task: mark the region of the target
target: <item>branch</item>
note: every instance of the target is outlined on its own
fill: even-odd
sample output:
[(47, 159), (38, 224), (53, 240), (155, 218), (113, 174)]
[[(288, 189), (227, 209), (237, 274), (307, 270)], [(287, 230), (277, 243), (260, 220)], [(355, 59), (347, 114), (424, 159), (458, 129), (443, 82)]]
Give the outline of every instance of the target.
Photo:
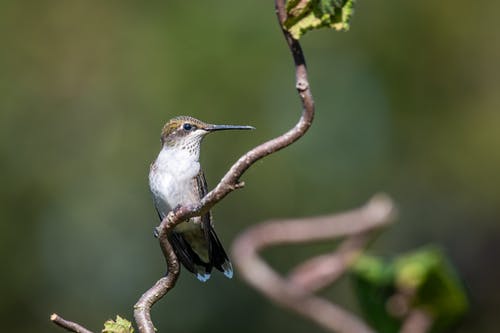
[[(141, 333), (151, 333), (155, 332), (150, 313), (151, 307), (169, 291), (174, 286), (179, 274), (179, 263), (167, 238), (167, 234), (179, 223), (192, 217), (202, 215), (208, 211), (228, 194), (236, 189), (241, 188), (244, 184), (239, 180), (243, 173), (253, 164), (262, 158), (288, 146), (302, 137), (311, 125), (314, 115), (314, 104), (308, 81), (305, 61), (299, 42), (291, 37), (289, 33), (283, 30), (284, 35), (293, 57), (295, 65), (296, 81), (296, 87), (302, 102), (303, 110), (301, 117), (295, 126), (285, 133), (254, 148), (242, 156), (229, 170), (214, 189), (205, 196), (197, 205), (180, 207), (170, 212), (157, 228), (159, 242), (167, 262), (168, 275), (158, 280), (154, 286), (144, 293), (134, 307), (134, 316)], [(276, 0), (276, 8), (279, 22), (281, 27), (286, 17), (286, 13), (283, 0)]]
[[(384, 196), (377, 196), (365, 206), (346, 213), (321, 217), (289, 220), (271, 221), (252, 227), (237, 238), (234, 243), (232, 250), (234, 262), (243, 278), (251, 285), (277, 304), (294, 311), (315, 322), (328, 330), (347, 333), (373, 333), (372, 329), (355, 316), (336, 305), (311, 293), (333, 282), (347, 269), (348, 265), (361, 251), (369, 239), (373, 231), (392, 222), (396, 213), (391, 200)], [(259, 257), (258, 252), (269, 246), (290, 243), (302, 243), (330, 239), (342, 236), (351, 236), (339, 248), (335, 253), (317, 257), (308, 261), (292, 272), (287, 279), (282, 277)]]
[[(289, 33), (283, 30), (284, 35), (293, 57), (295, 65), (296, 81), (296, 88), (302, 101), (303, 111), (301, 117), (294, 127), (282, 135), (263, 143), (244, 154), (229, 170), (214, 189), (205, 196), (198, 205), (188, 206), (181, 206), (170, 212), (157, 228), (160, 245), (167, 261), (168, 275), (162, 278), (142, 296), (135, 306), (134, 314), (140, 333), (154, 333), (154, 327), (150, 315), (150, 308), (169, 291), (174, 285), (179, 273), (179, 263), (167, 239), (168, 233), (179, 223), (192, 217), (202, 215), (208, 211), (228, 194), (236, 189), (241, 188), (243, 184), (240, 179), (244, 172), (253, 164), (264, 157), (285, 148), (302, 137), (311, 125), (314, 115), (314, 104), (308, 81), (305, 60), (299, 42), (291, 37)], [(286, 17), (283, 0), (276, 0), (276, 8), (280, 25), (281, 27)]]
[(50, 320), (55, 324), (67, 330), (68, 331), (78, 333), (93, 333), (93, 332), (74, 322), (69, 321), (64, 319), (55, 313), (51, 315)]
[(167, 274), (157, 281), (155, 285), (145, 292), (134, 306), (134, 316), (140, 333), (155, 333), (156, 331), (153, 324), (150, 313), (152, 305), (162, 298), (168, 291), (174, 287), (180, 272), (180, 268), (179, 263), (171, 246), (167, 239), (163, 237), (160, 240), (161, 247), (167, 263)]

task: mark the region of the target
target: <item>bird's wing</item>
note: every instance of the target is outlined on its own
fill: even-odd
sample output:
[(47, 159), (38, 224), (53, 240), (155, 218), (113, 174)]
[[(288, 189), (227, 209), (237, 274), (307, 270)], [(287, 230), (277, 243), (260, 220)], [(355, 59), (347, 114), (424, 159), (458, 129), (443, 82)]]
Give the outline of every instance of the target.
[[(195, 178), (198, 191), (199, 199), (200, 201), (208, 192), (208, 188), (205, 176), (202, 170), (201, 170)], [(201, 217), (204, 228), (208, 230), (208, 227), (211, 226), (211, 215), (210, 211)]]
[[(186, 221), (180, 224), (169, 233), (168, 238), (178, 258), (187, 269), (196, 275), (198, 279), (204, 282), (209, 279), (212, 268), (210, 249), (211, 249), (209, 236), (210, 230), (210, 212), (201, 217), (194, 217), (190, 219), (191, 226), (186, 231)], [(193, 177), (191, 187), (198, 190), (185, 192), (184, 200), (188, 203), (198, 203), (206, 193), (206, 181), (201, 171), (197, 176)], [(164, 200), (160, 200), (156, 205), (161, 218), (161, 205)], [(206, 246), (206, 255), (202, 248), (200, 254), (200, 243), (202, 247)], [(193, 228), (194, 224), (191, 223), (199, 223), (198, 226)]]

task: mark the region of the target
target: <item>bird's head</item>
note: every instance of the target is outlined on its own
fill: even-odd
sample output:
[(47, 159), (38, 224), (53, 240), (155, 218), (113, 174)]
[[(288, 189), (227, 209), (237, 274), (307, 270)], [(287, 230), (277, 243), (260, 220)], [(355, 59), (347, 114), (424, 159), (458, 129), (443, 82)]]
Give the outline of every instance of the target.
[(178, 116), (168, 121), (163, 127), (161, 135), (161, 140), (164, 147), (171, 148), (184, 149), (194, 153), (198, 151), (202, 140), (207, 134), (215, 131), (226, 130), (249, 130), (255, 128), (251, 126), (219, 125), (209, 124), (189, 116)]

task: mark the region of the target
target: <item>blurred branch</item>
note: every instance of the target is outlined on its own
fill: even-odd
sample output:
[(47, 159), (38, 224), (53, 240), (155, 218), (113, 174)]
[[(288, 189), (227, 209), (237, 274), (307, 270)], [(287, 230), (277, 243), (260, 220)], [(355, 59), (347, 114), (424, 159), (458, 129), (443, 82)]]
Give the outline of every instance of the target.
[(423, 310), (419, 309), (413, 309), (408, 315), (405, 320), (399, 333), (423, 333), (428, 332), (431, 327), (433, 322), (432, 317), (428, 313)]
[[(321, 217), (266, 222), (252, 227), (240, 235), (233, 244), (233, 258), (239, 272), (247, 282), (277, 304), (294, 311), (332, 331), (348, 333), (368, 333), (374, 332), (364, 322), (349, 312), (330, 302), (313, 294), (313, 292), (333, 282), (347, 269), (350, 262), (356, 258), (371, 237), (372, 232), (392, 222), (396, 213), (392, 201), (386, 196), (375, 196), (366, 206), (345, 213)], [(349, 236), (334, 253), (314, 258), (301, 265), (286, 278), (281, 276), (262, 260), (257, 253), (267, 247), (289, 243), (308, 243), (313, 241), (326, 240), (342, 236)]]
[(78, 333), (93, 333), (93, 332), (74, 322), (69, 321), (64, 319), (55, 313), (51, 315), (50, 320), (55, 324), (67, 330), (68, 331)]
[[(302, 102), (303, 112), (297, 124), (287, 132), (256, 147), (244, 154), (229, 170), (214, 189), (205, 196), (198, 205), (178, 207), (169, 213), (157, 228), (160, 245), (167, 261), (168, 269), (168, 275), (162, 278), (142, 296), (135, 306), (134, 314), (140, 333), (154, 333), (154, 327), (150, 315), (150, 308), (173, 287), (179, 273), (179, 263), (167, 239), (168, 233), (179, 223), (195, 216), (199, 216), (205, 213), (232, 191), (245, 185), (239, 180), (243, 173), (254, 163), (264, 157), (285, 148), (303, 136), (311, 125), (314, 115), (314, 104), (308, 81), (305, 60), (299, 42), (291, 37), (289, 33), (283, 30), (287, 42), (292, 54), (295, 63), (296, 81), (296, 87)], [(281, 27), (286, 17), (284, 6), (284, 0), (277, 0), (276, 5), (279, 22)]]
[(338, 279), (358, 256), (360, 249), (365, 247), (367, 242), (371, 239), (371, 233), (367, 232), (359, 235), (354, 235), (342, 242), (335, 251), (329, 254), (321, 255), (313, 258), (299, 265), (288, 275), (288, 279), (294, 284), (298, 285), (310, 292), (316, 292), (328, 286)]

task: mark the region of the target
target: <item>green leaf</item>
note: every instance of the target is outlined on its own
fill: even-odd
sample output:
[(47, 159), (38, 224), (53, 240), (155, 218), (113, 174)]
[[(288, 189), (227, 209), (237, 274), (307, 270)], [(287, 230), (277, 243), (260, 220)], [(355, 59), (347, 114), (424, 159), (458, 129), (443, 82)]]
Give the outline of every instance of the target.
[(349, 21), (353, 14), (354, 0), (287, 0), (286, 6), (287, 14), (287, 18), (284, 23), (284, 28), (289, 31), (293, 38), (298, 39), (309, 30), (317, 29), (325, 27), (334, 29), (338, 31), (345, 31), (349, 29)]
[(134, 332), (134, 328), (132, 326), (131, 322), (117, 315), (115, 321), (113, 320), (109, 320), (104, 323), (104, 328), (101, 333), (132, 333)]
[(388, 304), (395, 294), (407, 297), (409, 308), (421, 309), (430, 314), (433, 320), (432, 332), (440, 332), (445, 331), (464, 315), (469, 306), (464, 288), (456, 272), (440, 248), (429, 246), (408, 254), (402, 255), (390, 261), (365, 255), (358, 260), (353, 267), (350, 276), (362, 311), (369, 322), (377, 331), (390, 333), (399, 331), (403, 318), (396, 316), (388, 311)]

